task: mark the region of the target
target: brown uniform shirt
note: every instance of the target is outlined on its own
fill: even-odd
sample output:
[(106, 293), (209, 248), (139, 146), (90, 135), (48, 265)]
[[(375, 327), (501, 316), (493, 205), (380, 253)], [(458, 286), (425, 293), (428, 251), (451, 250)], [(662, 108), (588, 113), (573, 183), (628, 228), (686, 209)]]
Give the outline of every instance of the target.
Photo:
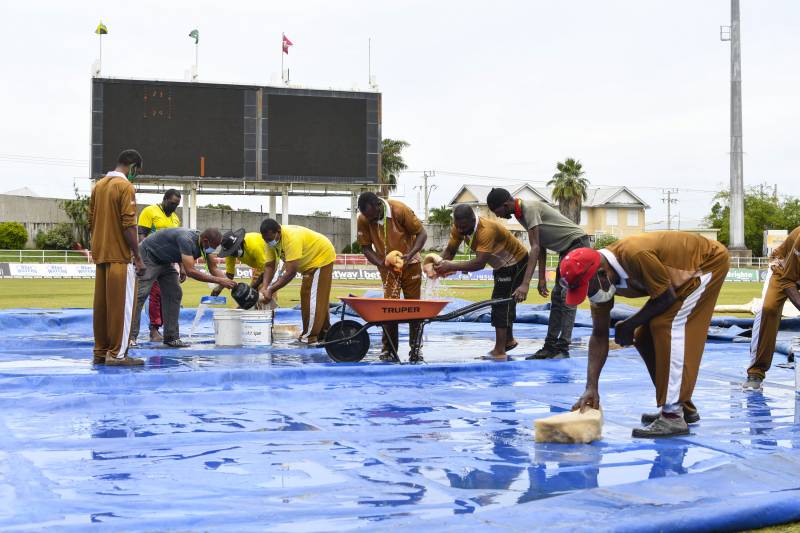
[(793, 230), (782, 244), (771, 253), (770, 258), (770, 266), (776, 279), (777, 284), (781, 290), (791, 287), (800, 281), (800, 227)]
[(600, 251), (621, 277), (616, 291), (622, 296), (635, 297), (648, 296), (652, 298), (658, 297), (671, 287), (681, 296), (694, 290), (705, 264), (722, 254), (728, 253), (725, 247), (720, 243), (695, 234), (677, 231), (663, 231), (636, 235), (618, 240)]
[(454, 225), (451, 230), (450, 240), (447, 246), (447, 250), (457, 250), (463, 240), (475, 252), (485, 252), (490, 254), (488, 264), (496, 269), (513, 265), (526, 258), (527, 252), (521, 243), (505, 226), (498, 222), (480, 217), (478, 217), (476, 228), (471, 235), (465, 237), (458, 232)]
[[(422, 224), (413, 211), (403, 203), (395, 200), (388, 200), (384, 205), (384, 210), (387, 202), (389, 207), (381, 223), (371, 223), (360, 213), (357, 220), (357, 242), (363, 247), (372, 246), (379, 256), (384, 256), (390, 251), (396, 250), (404, 254), (408, 253), (413, 246), (416, 237), (423, 229)], [(418, 253), (409, 263), (415, 263), (421, 261)]]
[(94, 263), (129, 263), (131, 259), (131, 250), (124, 236), (124, 229), (136, 225), (136, 211), (135, 188), (122, 173), (112, 172), (97, 181), (92, 191), (90, 202), (89, 223), (92, 234), (91, 241), (91, 250)]

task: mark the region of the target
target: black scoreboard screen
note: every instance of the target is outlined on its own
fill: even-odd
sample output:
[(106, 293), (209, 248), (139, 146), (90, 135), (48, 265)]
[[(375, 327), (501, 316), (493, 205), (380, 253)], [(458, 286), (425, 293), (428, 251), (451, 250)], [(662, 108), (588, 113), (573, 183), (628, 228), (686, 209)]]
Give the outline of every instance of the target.
[(305, 89), (137, 80), (98, 79), (93, 80), (92, 111), (92, 175), (97, 177), (114, 168), (118, 154), (126, 148), (135, 148), (143, 155), (143, 174), (157, 178), (180, 178), (249, 180), (326, 183), (377, 183), (380, 152), (380, 94)]

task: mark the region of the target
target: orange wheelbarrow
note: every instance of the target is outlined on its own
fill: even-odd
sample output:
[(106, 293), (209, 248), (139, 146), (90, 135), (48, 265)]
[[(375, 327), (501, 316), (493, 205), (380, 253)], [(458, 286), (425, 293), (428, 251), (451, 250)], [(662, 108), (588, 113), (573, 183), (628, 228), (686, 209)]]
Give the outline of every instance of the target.
[[(443, 315), (438, 314), (447, 305), (448, 301), (442, 300), (364, 298), (363, 297), (342, 297), (341, 320), (332, 325), (325, 336), (325, 341), (317, 345), (325, 348), (328, 355), (334, 362), (360, 362), (369, 351), (370, 343), (368, 329), (376, 325), (384, 329), (386, 325), (418, 321), (419, 325), (416, 336), (411, 343), (411, 362), (419, 361), (424, 327), (429, 323), (448, 321), (487, 307), (512, 302), (513, 298), (486, 300), (466, 306)], [(345, 306), (349, 306), (366, 322), (363, 324), (354, 320), (345, 319)], [(394, 362), (399, 362), (397, 347), (390, 341), (390, 351)]]

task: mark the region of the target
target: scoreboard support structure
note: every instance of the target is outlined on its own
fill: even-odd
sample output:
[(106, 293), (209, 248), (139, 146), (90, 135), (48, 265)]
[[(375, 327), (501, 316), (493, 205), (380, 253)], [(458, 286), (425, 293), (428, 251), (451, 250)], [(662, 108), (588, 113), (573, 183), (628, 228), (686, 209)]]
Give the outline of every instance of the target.
[(283, 225), (290, 223), (289, 210), (289, 196), (302, 197), (350, 197), (350, 243), (356, 241), (357, 199), (360, 193), (367, 191), (380, 192), (380, 184), (341, 184), (285, 183), (239, 180), (188, 179), (184, 177), (171, 177), (142, 175), (137, 177), (134, 183), (138, 192), (145, 194), (163, 194), (167, 189), (174, 188), (183, 191), (183, 200), (184, 212), (189, 214), (182, 217), (183, 227), (201, 229), (197, 227), (197, 199), (199, 195), (261, 196), (269, 198), (269, 218), (277, 218), (277, 198), (281, 196), (281, 218), (279, 222)]

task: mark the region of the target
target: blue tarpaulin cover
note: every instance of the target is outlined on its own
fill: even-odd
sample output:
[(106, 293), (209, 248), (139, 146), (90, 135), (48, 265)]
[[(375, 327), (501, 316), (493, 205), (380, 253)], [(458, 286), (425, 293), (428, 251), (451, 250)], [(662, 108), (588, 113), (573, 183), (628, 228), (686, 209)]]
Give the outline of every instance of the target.
[[(172, 350), (145, 341), (135, 355), (147, 358), (147, 367), (136, 369), (91, 367), (91, 310), (11, 310), (0, 314), (0, 529), (39, 530), (164, 530), (295, 531), (368, 530), (529, 531), (534, 530), (665, 531), (734, 530), (800, 519), (800, 440), (793, 372), (778, 355), (761, 393), (743, 392), (740, 386), (749, 358), (747, 343), (733, 341), (748, 329), (746, 323), (719, 324), (707, 346), (694, 398), (702, 418), (687, 437), (652, 441), (631, 438), (641, 413), (655, 409), (654, 389), (635, 349), (612, 350), (600, 382), (605, 421), (602, 440), (589, 445), (535, 444), (533, 420), (569, 409), (584, 389), (588, 317), (580, 312), (572, 359), (544, 361), (523, 360), (541, 345), (548, 309), (521, 308), (525, 322), (514, 326), (520, 343), (511, 362), (497, 363), (477, 359), (493, 346), (493, 330), (483, 322), (437, 323), (426, 327), (425, 365), (391, 365), (378, 363), (379, 330), (372, 328), (372, 350), (362, 364), (331, 364), (322, 349), (296, 348), (284, 341), (259, 349), (214, 349), (210, 317), (205, 317), (190, 349)], [(276, 321), (299, 323), (299, 312), (280, 309)], [(186, 340), (195, 310), (183, 310), (181, 327)]]

